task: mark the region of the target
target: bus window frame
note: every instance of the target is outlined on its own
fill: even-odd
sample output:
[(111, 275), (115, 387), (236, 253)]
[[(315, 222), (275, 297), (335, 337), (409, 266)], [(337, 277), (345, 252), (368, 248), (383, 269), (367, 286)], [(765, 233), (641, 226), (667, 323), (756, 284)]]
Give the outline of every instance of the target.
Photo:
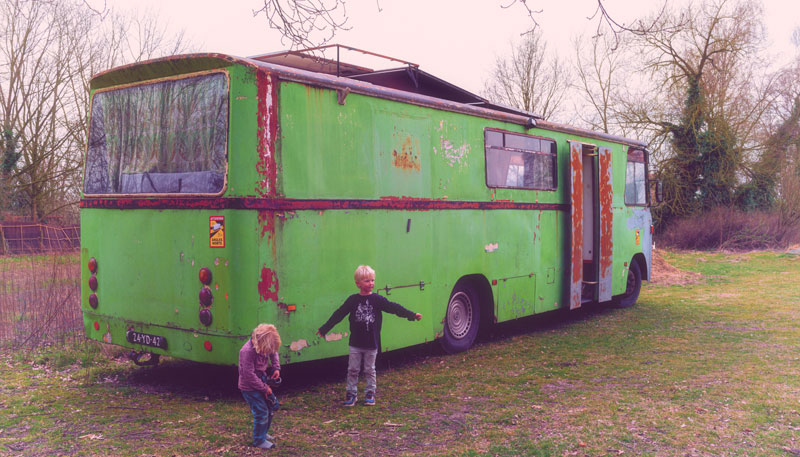
[(88, 137), (85, 153), (82, 176), (81, 195), (87, 198), (150, 198), (154, 197), (163, 198), (195, 198), (199, 196), (204, 197), (220, 197), (226, 193), (228, 185), (228, 177), (230, 162), (231, 111), (232, 107), (231, 98), (231, 77), (227, 69), (214, 69), (163, 77), (132, 83), (117, 85), (95, 90), (90, 97), (88, 113), (87, 135), (91, 135), (92, 117), (92, 105), (97, 94), (128, 88), (161, 83), (165, 81), (174, 81), (212, 74), (223, 74), (226, 82), (228, 102), (226, 117), (225, 159), (225, 165), (223, 177), (223, 184), (219, 192), (209, 193), (118, 193), (88, 194), (84, 192), (89, 145)]
[[(557, 142), (552, 138), (535, 135), (526, 134), (497, 128), (486, 127), (483, 132), (484, 146), (484, 157), (485, 171), (484, 175), (486, 187), (492, 189), (511, 189), (527, 191), (541, 191), (554, 192), (558, 191), (558, 163)], [(520, 152), (528, 154), (535, 154), (548, 156), (552, 157), (553, 188), (541, 187), (500, 186), (489, 185), (489, 174), (488, 151), (491, 148), (515, 152)], [(556, 152), (546, 152), (526, 150), (517, 148), (509, 148), (505, 146), (505, 136), (507, 134), (547, 141), (552, 142), (552, 148)], [(487, 132), (495, 132), (503, 135), (503, 147), (488, 146), (486, 140)]]
[[(649, 189), (649, 156), (648, 151), (644, 148), (629, 147), (626, 152), (625, 171), (625, 176), (623, 194), (623, 201), (626, 206), (633, 207), (651, 207), (651, 201)], [(626, 199), (627, 191), (627, 167), (628, 163), (642, 163), (644, 166), (644, 185), (645, 203), (628, 203)], [(631, 154), (637, 152), (641, 153), (641, 160), (635, 160), (639, 158), (635, 156), (633, 161), (631, 158)]]

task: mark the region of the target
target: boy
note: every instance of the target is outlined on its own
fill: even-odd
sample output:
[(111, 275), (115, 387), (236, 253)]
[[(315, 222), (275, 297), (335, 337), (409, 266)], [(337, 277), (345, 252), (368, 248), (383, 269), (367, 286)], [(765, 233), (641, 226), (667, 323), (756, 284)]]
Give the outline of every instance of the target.
[[(277, 352), (281, 344), (281, 339), (275, 326), (270, 324), (260, 324), (253, 330), (250, 340), (244, 344), (239, 353), (238, 377), (238, 386), (253, 415), (253, 446), (264, 449), (274, 448), (273, 437), (267, 433), (271, 425), (274, 408), (277, 403), (270, 387), (267, 383), (277, 382), (280, 377), (280, 364)], [(272, 373), (268, 382), (267, 373), (267, 365), (271, 365)]]
[(331, 328), (349, 314), (350, 332), (350, 347), (346, 386), (346, 396), (344, 406), (353, 406), (357, 400), (357, 386), (359, 374), (363, 362), (366, 380), (365, 397), (364, 405), (371, 406), (375, 405), (376, 380), (375, 360), (380, 344), (380, 333), (382, 321), (382, 312), (388, 312), (412, 320), (421, 320), (422, 315), (408, 310), (396, 303), (391, 302), (381, 295), (372, 293), (375, 282), (375, 272), (370, 266), (362, 265), (355, 270), (354, 279), (360, 293), (351, 295), (332, 315), (328, 321), (317, 331), (318, 335), (324, 338)]

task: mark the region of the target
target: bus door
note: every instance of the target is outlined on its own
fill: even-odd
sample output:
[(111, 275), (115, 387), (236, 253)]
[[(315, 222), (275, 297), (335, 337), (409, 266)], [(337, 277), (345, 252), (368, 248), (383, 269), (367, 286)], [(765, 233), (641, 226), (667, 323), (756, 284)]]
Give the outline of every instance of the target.
[(570, 140), (570, 216), (571, 220), (569, 294), (570, 309), (579, 308), (583, 302), (598, 301), (607, 301), (611, 299), (611, 274), (612, 228), (611, 152), (610, 148), (600, 148)]

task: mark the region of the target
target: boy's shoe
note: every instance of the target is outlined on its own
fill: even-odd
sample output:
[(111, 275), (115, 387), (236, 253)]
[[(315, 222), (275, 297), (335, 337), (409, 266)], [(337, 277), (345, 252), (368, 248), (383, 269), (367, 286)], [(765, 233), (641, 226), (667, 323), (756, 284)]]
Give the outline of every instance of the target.
[(357, 400), (357, 396), (353, 394), (347, 392), (346, 397), (346, 398), (343, 403), (344, 406), (350, 407), (354, 406)]
[(275, 447), (276, 447), (275, 444), (268, 440), (266, 440), (260, 444), (255, 446), (256, 448), (265, 449), (271, 449)]
[(375, 404), (375, 396), (374, 392), (367, 392), (365, 396), (365, 398), (364, 405), (369, 406), (374, 406)]

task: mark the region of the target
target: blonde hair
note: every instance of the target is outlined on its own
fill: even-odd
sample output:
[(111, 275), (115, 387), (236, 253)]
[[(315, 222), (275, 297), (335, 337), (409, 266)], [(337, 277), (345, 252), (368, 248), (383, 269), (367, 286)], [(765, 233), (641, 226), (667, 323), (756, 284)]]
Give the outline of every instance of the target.
[(277, 352), (281, 345), (281, 339), (276, 327), (271, 324), (259, 324), (253, 331), (251, 335), (251, 341), (257, 353), (264, 355)]
[(356, 268), (354, 275), (354, 279), (357, 281), (362, 280), (370, 276), (375, 277), (375, 272), (370, 266), (366, 265), (361, 265)]

